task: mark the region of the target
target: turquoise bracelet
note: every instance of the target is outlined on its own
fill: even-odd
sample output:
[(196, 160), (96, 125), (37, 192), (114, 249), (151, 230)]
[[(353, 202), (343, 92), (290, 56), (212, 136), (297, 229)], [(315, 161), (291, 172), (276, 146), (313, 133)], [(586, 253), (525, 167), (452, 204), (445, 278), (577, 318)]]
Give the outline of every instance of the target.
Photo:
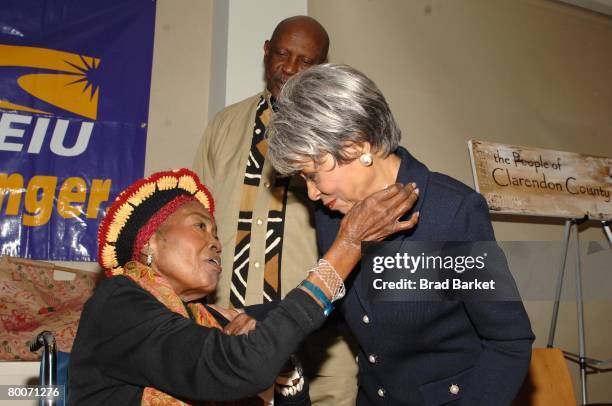
[(326, 317), (335, 309), (332, 303), (323, 292), (321, 289), (309, 281), (305, 280), (300, 284), (309, 291), (315, 298), (321, 302), (324, 306), (323, 312)]

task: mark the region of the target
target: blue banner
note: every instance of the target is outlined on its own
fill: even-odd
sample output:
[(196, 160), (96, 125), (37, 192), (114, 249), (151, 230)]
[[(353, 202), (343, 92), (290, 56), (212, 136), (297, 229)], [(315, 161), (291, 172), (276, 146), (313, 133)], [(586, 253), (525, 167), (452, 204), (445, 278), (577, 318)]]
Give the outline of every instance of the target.
[(0, 13), (0, 254), (38, 259), (92, 261), (97, 257), (97, 229), (108, 205), (118, 193), (134, 180), (143, 176), (154, 34), (155, 2), (151, 0), (2, 0)]

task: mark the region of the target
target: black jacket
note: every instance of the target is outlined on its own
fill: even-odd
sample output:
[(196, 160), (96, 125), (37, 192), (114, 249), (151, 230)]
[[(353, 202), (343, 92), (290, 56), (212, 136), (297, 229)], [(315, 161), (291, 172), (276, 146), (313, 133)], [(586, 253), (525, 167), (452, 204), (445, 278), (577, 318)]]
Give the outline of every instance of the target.
[(271, 386), (283, 364), (306, 336), (321, 325), (324, 319), (320, 306), (301, 290), (295, 289), (247, 336), (227, 336), (217, 329), (199, 326), (195, 322), (169, 310), (153, 296), (127, 277), (115, 276), (102, 282), (84, 308), (70, 358), (68, 393), (69, 405), (140, 405), (144, 387), (154, 387), (175, 397), (197, 402), (207, 400), (234, 400), (251, 396)]

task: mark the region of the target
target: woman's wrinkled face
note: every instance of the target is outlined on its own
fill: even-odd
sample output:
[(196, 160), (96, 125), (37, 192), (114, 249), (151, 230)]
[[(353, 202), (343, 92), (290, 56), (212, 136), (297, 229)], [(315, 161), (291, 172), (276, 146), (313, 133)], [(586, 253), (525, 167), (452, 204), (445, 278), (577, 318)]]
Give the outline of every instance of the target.
[(306, 165), (301, 171), (301, 175), (306, 181), (309, 198), (314, 201), (321, 200), (326, 207), (331, 210), (338, 211), (345, 214), (350, 210), (353, 205), (367, 196), (369, 173), (368, 169), (359, 163), (358, 158), (346, 164), (340, 164), (335, 162), (331, 155), (328, 154), (323, 157), (318, 165), (313, 162)]
[(172, 214), (164, 222), (150, 240), (150, 245), (153, 255), (152, 268), (164, 275), (181, 299), (185, 301), (195, 300), (203, 297), (214, 291), (218, 283), (221, 271), (220, 260), (221, 247), (217, 235), (217, 228), (214, 220), (206, 208), (198, 202), (192, 201), (182, 205)]

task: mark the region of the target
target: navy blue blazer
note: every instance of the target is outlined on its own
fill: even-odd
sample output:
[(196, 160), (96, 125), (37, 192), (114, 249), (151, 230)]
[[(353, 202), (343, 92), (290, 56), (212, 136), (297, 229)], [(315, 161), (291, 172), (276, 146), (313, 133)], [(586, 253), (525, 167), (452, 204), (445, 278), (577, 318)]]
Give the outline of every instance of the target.
[[(373, 302), (367, 300), (360, 274), (356, 270), (354, 279), (340, 307), (359, 344), (359, 384), (358, 405), (432, 405), (451, 404), (474, 405), (510, 405), (525, 377), (530, 360), (533, 335), (528, 317), (521, 302), (465, 302), (451, 301), (429, 302)], [(404, 183), (415, 182), (421, 191), (413, 211), (421, 211), (419, 224), (408, 232), (394, 236), (389, 240), (442, 241), (480, 241), (495, 240), (487, 205), (483, 197), (467, 186), (445, 175), (433, 172), (400, 147), (396, 152), (402, 160), (396, 182)], [(328, 250), (337, 234), (341, 217), (321, 206), (314, 215), (320, 252)]]

